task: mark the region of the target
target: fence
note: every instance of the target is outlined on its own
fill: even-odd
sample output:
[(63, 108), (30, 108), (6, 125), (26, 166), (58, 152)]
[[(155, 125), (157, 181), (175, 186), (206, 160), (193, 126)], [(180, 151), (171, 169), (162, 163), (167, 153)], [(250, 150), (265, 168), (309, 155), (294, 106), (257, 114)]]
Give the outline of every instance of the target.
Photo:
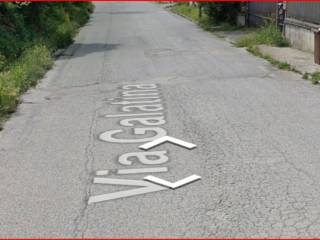
[(320, 2), (287, 2), (287, 17), (289, 18), (293, 18), (298, 20), (316, 24), (320, 24)]
[(275, 20), (276, 18), (277, 4), (277, 2), (248, 2), (248, 21), (249, 25), (256, 26), (260, 26), (264, 24), (266, 20)]

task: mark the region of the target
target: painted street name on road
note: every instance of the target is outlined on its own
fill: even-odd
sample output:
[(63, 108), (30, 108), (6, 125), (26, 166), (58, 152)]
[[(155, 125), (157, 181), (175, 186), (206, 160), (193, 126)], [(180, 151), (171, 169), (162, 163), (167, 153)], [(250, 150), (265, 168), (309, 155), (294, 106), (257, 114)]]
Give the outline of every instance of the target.
[[(146, 143), (140, 146), (144, 151), (165, 142), (170, 142), (192, 150), (196, 145), (171, 137), (167, 136), (167, 131), (162, 127), (166, 122), (164, 112), (164, 108), (160, 94), (159, 88), (157, 84), (129, 84), (121, 87), (121, 100), (115, 101), (117, 99), (110, 99), (112, 105), (120, 105), (121, 114), (107, 114), (102, 117), (108, 118), (117, 118), (121, 119), (119, 129), (105, 131), (99, 135), (99, 139), (107, 143), (130, 144), (137, 144)], [(131, 166), (134, 160), (149, 167), (113, 170), (100, 170), (96, 171), (96, 176), (93, 181), (94, 184), (117, 185), (138, 187), (133, 189), (91, 196), (88, 201), (89, 204), (101, 202), (143, 194), (176, 188), (200, 179), (199, 176), (193, 175), (189, 177), (173, 183), (151, 176), (148, 177), (144, 180), (122, 179), (106, 177), (111, 173), (118, 175), (145, 174), (167, 172), (168, 168), (162, 165), (168, 162), (169, 159), (167, 150), (159, 151), (140, 152), (137, 145), (137, 152), (125, 153), (119, 156), (118, 163), (124, 166)]]
[[(99, 139), (108, 143), (128, 144), (133, 143), (139, 144), (151, 141), (167, 135), (167, 131), (162, 127), (166, 122), (160, 91), (157, 84), (147, 83), (149, 84), (130, 84), (121, 87), (121, 98), (118, 102), (117, 99), (111, 99), (111, 104), (120, 106), (121, 114), (107, 114), (103, 116), (106, 118), (116, 118), (120, 119), (120, 125), (119, 129), (106, 131), (100, 134)], [(110, 174), (110, 170), (100, 170), (96, 172), (97, 177), (94, 178), (94, 184), (118, 185), (127, 186), (133, 186), (138, 187), (133, 189), (94, 196), (90, 196), (88, 203), (94, 203), (143, 194), (167, 190), (168, 188), (149, 182), (142, 180), (122, 179), (118, 179), (106, 177)], [(125, 153), (119, 156), (118, 163), (124, 166), (129, 166), (133, 164), (133, 161), (137, 161), (143, 165), (149, 166), (142, 168), (134, 168), (114, 170), (113, 172), (117, 175), (144, 174), (167, 172), (168, 168), (162, 165), (169, 161), (168, 153), (166, 150), (160, 151), (155, 151), (143, 152), (139, 151), (137, 145), (137, 152)]]

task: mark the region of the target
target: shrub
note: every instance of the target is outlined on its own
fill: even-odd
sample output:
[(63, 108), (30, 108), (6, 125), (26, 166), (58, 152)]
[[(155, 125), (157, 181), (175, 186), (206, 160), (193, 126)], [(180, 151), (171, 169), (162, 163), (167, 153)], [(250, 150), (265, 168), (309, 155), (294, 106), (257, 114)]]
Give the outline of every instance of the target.
[(282, 47), (284, 46), (288, 46), (289, 44), (287, 40), (283, 37), (277, 26), (273, 23), (269, 23), (264, 27), (259, 30), (257, 36), (257, 41), (261, 44), (265, 44)]
[[(173, 6), (172, 11), (176, 13), (180, 14), (198, 23), (203, 29), (208, 30), (209, 30), (212, 25), (211, 21), (206, 14), (200, 14), (202, 15), (200, 18), (199, 11), (199, 7), (194, 6), (190, 6), (189, 3), (182, 2), (178, 2)], [(200, 4), (200, 2), (197, 3)]]
[(13, 63), (9, 70), (5, 72), (0, 75), (0, 113), (12, 112), (18, 101), (18, 96), (32, 86), (34, 86), (39, 78), (43, 76), (47, 69), (52, 65), (52, 61), (49, 50), (43, 45), (35, 45), (33, 48), (27, 49), (15, 63)]
[(46, 46), (39, 44), (25, 51), (18, 62), (18, 66), (22, 66), (26, 74), (27, 80), (27, 87), (29, 87), (35, 85), (38, 79), (43, 76), (47, 69), (48, 70), (52, 65), (53, 61), (50, 55), (50, 52)]
[[(230, 31), (239, 29), (239, 27), (234, 23), (233, 19), (229, 18), (230, 17), (225, 17), (224, 12), (226, 11), (231, 13), (234, 10), (227, 9), (229, 10), (223, 9), (223, 15), (224, 17), (220, 17), (220, 11), (217, 12), (218, 15), (215, 18), (213, 12), (215, 11), (210, 12), (214, 6), (221, 6), (217, 3), (197, 2), (197, 6), (192, 6), (188, 3), (183, 2), (179, 2), (174, 5), (172, 9), (173, 12), (180, 14), (198, 23), (199, 26), (208, 31)], [(236, 10), (234, 14), (233, 16), (235, 21), (237, 14), (238, 10)], [(231, 7), (230, 3), (223, 3), (222, 6), (226, 5)], [(234, 4), (238, 6), (238, 3)]]
[(89, 3), (83, 2), (79, 2), (73, 4), (69, 11), (70, 16), (70, 20), (80, 26), (86, 23), (89, 18), (91, 12), (92, 14), (93, 10), (93, 5)]
[(249, 47), (255, 45), (264, 44), (274, 46), (282, 47), (289, 46), (289, 42), (282, 36), (282, 34), (274, 23), (270, 23), (263, 27), (262, 27), (256, 31), (241, 38), (236, 42), (236, 46), (239, 47)]
[(175, 12), (189, 18), (194, 21), (198, 21), (199, 19), (199, 12), (197, 7), (189, 6), (189, 4), (187, 3), (183, 3), (181, 2), (174, 5), (173, 10)]
[(311, 74), (311, 80), (312, 84), (318, 84), (320, 80), (320, 72), (315, 72)]
[(0, 114), (4, 114), (8, 113), (13, 112), (18, 102), (18, 93), (16, 89), (12, 87), (4, 86), (0, 75)]
[(5, 56), (0, 53), (0, 71), (3, 69), (6, 63), (6, 59)]
[(66, 18), (65, 22), (58, 26), (56, 32), (54, 36), (55, 41), (58, 48), (62, 48), (72, 43), (73, 39), (74, 32), (74, 28), (72, 25), (68, 16), (66, 16)]
[(213, 22), (217, 23), (226, 22), (231, 24), (235, 24), (237, 16), (240, 11), (241, 7), (241, 3), (237, 2), (210, 2), (205, 4), (205, 7), (207, 14)]
[(93, 10), (93, 4), (89, 2), (30, 2), (26, 4), (6, 2), (0, 2), (0, 52), (9, 60), (15, 59), (26, 49), (32, 46), (36, 42), (40, 40), (44, 42), (53, 49), (66, 46), (72, 42), (72, 38), (76, 32), (78, 27), (86, 23), (90, 14)]
[(53, 62), (50, 54), (53, 49), (64, 47), (71, 43), (74, 36), (79, 26), (85, 24), (93, 10), (93, 4), (89, 2), (36, 2), (21, 3), (7, 2), (0, 2), (0, 100), (0, 116), (14, 111), (19, 99), (19, 95), (38, 82), (36, 81), (43, 76), (48, 68), (50, 68)]

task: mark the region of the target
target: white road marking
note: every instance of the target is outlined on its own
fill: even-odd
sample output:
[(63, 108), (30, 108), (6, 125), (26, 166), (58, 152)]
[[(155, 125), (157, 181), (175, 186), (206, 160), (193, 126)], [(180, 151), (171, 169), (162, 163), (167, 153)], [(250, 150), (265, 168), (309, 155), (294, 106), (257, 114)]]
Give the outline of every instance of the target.
[(166, 167), (158, 167), (156, 168), (145, 168), (129, 169), (121, 169), (117, 171), (117, 174), (131, 174), (148, 173), (152, 173), (167, 172), (168, 170), (168, 168)]
[(122, 198), (148, 193), (161, 191), (166, 190), (168, 190), (168, 188), (149, 182), (141, 180), (116, 179), (110, 178), (94, 178), (94, 183), (112, 185), (133, 186), (139, 187), (134, 189), (121, 191), (94, 196), (90, 196), (88, 203), (89, 204), (112, 200)]
[(170, 189), (175, 189), (177, 188), (193, 182), (201, 179), (201, 177), (197, 175), (192, 175), (186, 178), (180, 180), (173, 183), (170, 182), (163, 179), (161, 179), (150, 175), (145, 177), (144, 176), (144, 180), (161, 185), (167, 187), (172, 188)]
[(125, 117), (139, 116), (143, 116), (158, 115), (163, 115), (163, 113), (159, 112), (161, 113), (157, 113), (151, 112), (149, 113), (145, 113), (129, 114), (121, 114), (107, 115), (109, 114), (105, 115), (104, 116), (104, 117), (109, 118)]
[(109, 174), (109, 170), (98, 170), (100, 171), (96, 171), (96, 175), (98, 176), (102, 176), (107, 175)]
[(192, 143), (187, 142), (179, 139), (168, 136), (164, 136), (147, 143), (143, 144), (144, 145), (139, 146), (139, 148), (145, 150), (149, 150), (149, 149), (157, 146), (163, 143), (168, 142), (184, 147), (188, 149), (192, 149), (196, 147), (196, 145)]

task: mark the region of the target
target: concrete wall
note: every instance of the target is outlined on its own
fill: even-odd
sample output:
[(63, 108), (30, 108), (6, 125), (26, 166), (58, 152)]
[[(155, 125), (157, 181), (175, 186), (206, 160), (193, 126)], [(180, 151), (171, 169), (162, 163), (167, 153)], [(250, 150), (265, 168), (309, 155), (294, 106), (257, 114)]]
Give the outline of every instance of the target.
[(294, 48), (309, 52), (314, 52), (314, 30), (315, 32), (317, 26), (312, 24), (309, 24), (305, 22), (298, 21), (294, 19), (289, 19), (287, 18), (285, 22), (285, 36)]
[(285, 28), (285, 35), (288, 40), (293, 47), (301, 50), (309, 52), (313, 52), (314, 50), (314, 34), (312, 31), (299, 27), (287, 24)]
[(285, 21), (285, 35), (291, 43), (293, 47), (306, 51), (310, 52), (314, 52), (314, 32), (319, 31), (320, 23), (320, 2), (287, 2), (286, 7), (287, 13)]

